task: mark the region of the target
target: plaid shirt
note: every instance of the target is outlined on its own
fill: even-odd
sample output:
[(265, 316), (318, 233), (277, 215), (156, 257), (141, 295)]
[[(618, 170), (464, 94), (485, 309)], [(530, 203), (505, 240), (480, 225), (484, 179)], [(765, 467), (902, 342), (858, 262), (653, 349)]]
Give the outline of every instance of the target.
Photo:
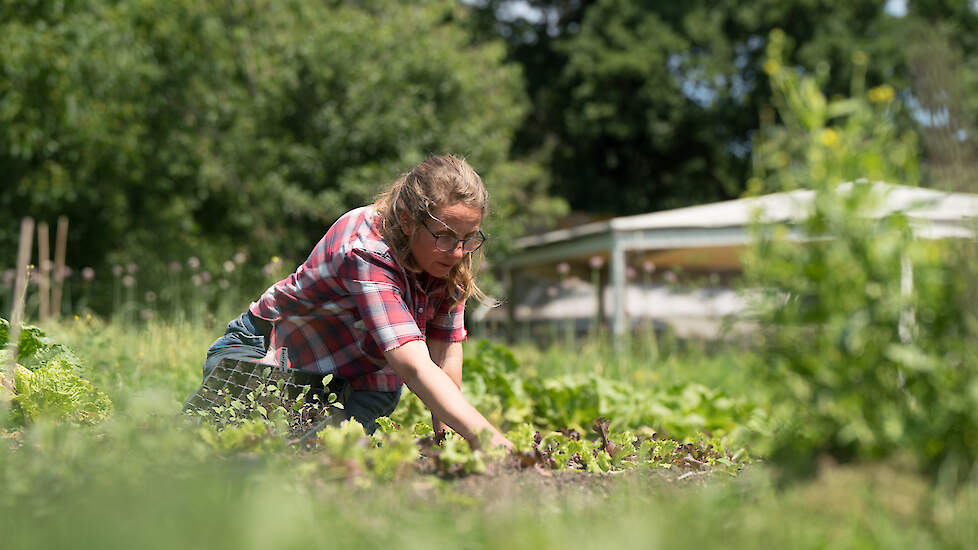
[(403, 383), (385, 361), (383, 353), (414, 340), (462, 341), (466, 335), (463, 323), (464, 302), (453, 306), (444, 280), (404, 269), (398, 262), (372, 222), (373, 206), (367, 206), (348, 212), (336, 221), (296, 272), (270, 287), (249, 309), (252, 314), (273, 323), (266, 361), (278, 363), (284, 357), (290, 367), (346, 378), (355, 390), (396, 391)]

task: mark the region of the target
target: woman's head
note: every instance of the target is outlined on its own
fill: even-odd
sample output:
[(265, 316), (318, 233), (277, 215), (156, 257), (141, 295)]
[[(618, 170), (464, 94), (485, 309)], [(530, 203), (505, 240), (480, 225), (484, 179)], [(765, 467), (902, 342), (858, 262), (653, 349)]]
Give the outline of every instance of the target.
[[(481, 257), (481, 247), (476, 247), (484, 237), (480, 230), (482, 221), (488, 209), (488, 195), (480, 177), (464, 160), (450, 155), (430, 157), (392, 183), (390, 187), (377, 197), (375, 206), (379, 215), (379, 228), (385, 240), (405, 267), (414, 271), (424, 271), (435, 277), (446, 278), (458, 301), (473, 295), (484, 298), (473, 280)], [(450, 241), (455, 242), (455, 247), (450, 247)]]

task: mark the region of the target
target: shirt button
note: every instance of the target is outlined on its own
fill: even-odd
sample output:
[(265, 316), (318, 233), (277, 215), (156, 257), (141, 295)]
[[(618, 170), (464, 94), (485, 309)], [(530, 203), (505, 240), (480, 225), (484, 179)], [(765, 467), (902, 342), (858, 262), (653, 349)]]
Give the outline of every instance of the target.
[(418, 307), (417, 309), (417, 313), (423, 313), (424, 309), (423, 307)]

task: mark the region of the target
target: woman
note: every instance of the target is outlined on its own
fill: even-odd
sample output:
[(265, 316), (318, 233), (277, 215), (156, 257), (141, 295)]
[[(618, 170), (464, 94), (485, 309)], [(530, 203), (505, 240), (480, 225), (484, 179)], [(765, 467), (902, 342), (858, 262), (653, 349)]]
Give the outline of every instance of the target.
[(247, 359), (264, 358), (287, 363), (290, 367), (321, 374), (333, 374), (348, 385), (343, 407), (347, 418), (355, 418), (370, 431), (376, 428), (375, 419), (394, 412), (404, 383), (429, 407), (436, 432), (449, 426), (475, 446), (479, 433), (486, 429), (492, 435), (491, 444), (511, 448), (510, 442), (468, 403), (461, 392), (463, 313), (468, 297), (485, 298), (474, 281), (476, 262), (473, 255), (487, 239), (479, 228), (488, 207), (488, 196), (480, 177), (464, 160), (448, 155), (430, 157), (397, 180), (370, 205), (350, 211), (336, 221), (297, 271), (269, 288), (247, 311), (229, 324), (226, 333), (209, 348), (204, 367), (205, 377), (222, 358)]

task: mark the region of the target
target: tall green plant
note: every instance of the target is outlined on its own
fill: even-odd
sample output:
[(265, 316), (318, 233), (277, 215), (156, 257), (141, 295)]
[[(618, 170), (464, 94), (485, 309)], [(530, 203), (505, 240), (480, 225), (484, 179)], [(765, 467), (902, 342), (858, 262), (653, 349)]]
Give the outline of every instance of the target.
[(959, 266), (961, 243), (918, 240), (904, 214), (877, 215), (888, 190), (876, 180), (907, 184), (917, 183), (916, 137), (897, 131), (892, 117), (899, 108), (892, 89), (884, 85), (864, 92), (861, 75), (867, 59), (857, 53), (851, 97), (827, 99), (819, 89), (820, 74), (802, 74), (782, 62), (788, 38), (776, 31), (771, 38), (765, 70), (769, 74), (781, 125), (765, 127), (756, 145), (754, 189), (786, 190), (809, 189), (812, 193), (807, 218), (794, 229), (806, 239), (804, 245), (788, 238), (790, 227), (757, 224), (755, 244), (745, 260), (746, 277), (755, 292), (762, 348), (753, 372), (768, 388), (776, 427), (768, 449), (772, 459), (793, 473), (812, 471), (820, 454), (846, 461), (909, 454), (930, 474), (949, 473), (958, 479), (969, 470), (978, 454), (978, 366), (971, 351), (974, 319), (961, 301), (968, 286), (967, 271)]

